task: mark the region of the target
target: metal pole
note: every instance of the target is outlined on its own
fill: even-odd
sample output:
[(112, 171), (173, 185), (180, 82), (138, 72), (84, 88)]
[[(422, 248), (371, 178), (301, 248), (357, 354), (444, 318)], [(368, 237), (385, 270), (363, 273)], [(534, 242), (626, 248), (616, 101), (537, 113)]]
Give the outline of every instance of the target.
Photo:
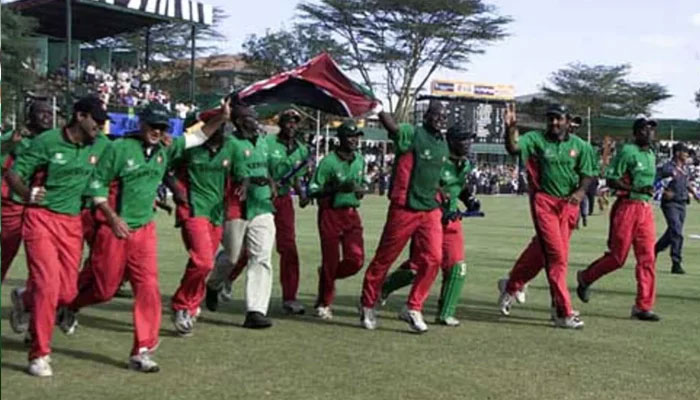
[(587, 109), (587, 120), (588, 124), (587, 129), (587, 135), (588, 143), (592, 142), (591, 141), (591, 109), (589, 106)]
[(144, 62), (145, 64), (145, 68), (149, 68), (150, 54), (150, 27), (146, 27), (145, 40), (145, 58)]
[(72, 112), (71, 107), (71, 95), (72, 91), (71, 72), (71, 66), (72, 56), (71, 52), (72, 42), (72, 11), (71, 4), (72, 0), (66, 0), (66, 47), (67, 61), (66, 70), (67, 82), (65, 95), (66, 101), (66, 111), (69, 115)]
[(327, 155), (329, 151), (329, 126), (327, 122), (325, 128), (326, 128), (325, 139), (325, 155)]
[(57, 125), (57, 121), (56, 118), (57, 114), (56, 109), (57, 106), (56, 101), (56, 96), (53, 96), (52, 99), (52, 128), (55, 129), (56, 129)]
[(191, 50), (190, 79), (191, 77), (190, 86), (190, 100), (193, 105), (195, 102), (195, 42), (196, 26), (193, 24), (191, 27)]
[(672, 125), (671, 127), (670, 134), (670, 138), (672, 146), (674, 143), (675, 145), (674, 140), (674, 129)]
[(316, 167), (320, 161), (319, 153), (320, 151), (320, 111), (317, 110), (316, 123), (316, 144), (315, 142), (316, 148)]

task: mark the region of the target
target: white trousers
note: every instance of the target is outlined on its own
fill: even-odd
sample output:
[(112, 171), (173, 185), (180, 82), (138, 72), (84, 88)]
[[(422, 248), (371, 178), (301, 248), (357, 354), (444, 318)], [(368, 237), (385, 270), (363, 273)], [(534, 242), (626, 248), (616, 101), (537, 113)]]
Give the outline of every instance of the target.
[(245, 294), (247, 311), (267, 314), (272, 288), (272, 265), (271, 260), (276, 231), (273, 214), (269, 213), (257, 216), (251, 220), (238, 219), (228, 220), (224, 223), (224, 231), (222, 239), (223, 250), (217, 254), (214, 268), (206, 284), (212, 289), (221, 290), (225, 282), (229, 277), (245, 248), (248, 254), (248, 261), (246, 267), (246, 285)]

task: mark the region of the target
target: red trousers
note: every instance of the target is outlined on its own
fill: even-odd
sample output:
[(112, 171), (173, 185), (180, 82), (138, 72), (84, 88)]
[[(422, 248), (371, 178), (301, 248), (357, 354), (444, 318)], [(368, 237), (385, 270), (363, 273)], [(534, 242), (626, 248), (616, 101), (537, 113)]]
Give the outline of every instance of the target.
[(429, 211), (417, 211), (391, 204), (388, 211), (387, 220), (376, 253), (365, 274), (361, 301), (364, 307), (374, 307), (389, 269), (399, 256), (409, 239), (415, 242), (415, 256), (414, 261), (417, 266), (417, 274), (408, 298), (407, 307), (413, 310), (421, 310), (439, 269), (442, 259), (442, 235), (441, 212), (439, 208)]
[[(464, 242), (462, 224), (460, 219), (454, 221), (450, 221), (447, 225), (443, 225), (442, 246), (442, 262), (441, 267), (444, 273), (460, 262), (465, 261)], [(415, 246), (415, 242), (411, 242), (410, 258), (400, 268), (410, 269), (417, 272), (417, 266), (413, 259), (417, 253)]]
[(282, 293), (283, 301), (292, 301), (296, 299), (299, 283), (299, 260), (297, 248), (295, 240), (295, 214), (292, 196), (288, 194), (274, 198), (274, 205), (276, 212), (274, 216), (274, 220), (276, 228), (276, 237), (277, 251), (280, 257), (280, 280), (282, 288)]
[[(363, 229), (360, 216), (355, 208), (340, 208), (336, 209), (323, 207), (318, 210), (318, 226), (321, 244), (322, 264), (319, 279), (319, 293), (316, 305), (329, 306), (333, 303), (335, 292), (335, 280), (349, 277), (355, 274), (363, 267), (364, 261)], [(341, 261), (340, 252), (341, 247), (343, 259)]]
[(129, 279), (134, 294), (133, 319), (135, 331), (132, 355), (138, 354), (141, 348), (154, 348), (158, 342), (161, 317), (161, 299), (158, 284), (156, 227), (153, 221), (141, 227), (131, 231), (127, 239), (118, 239), (107, 224), (99, 224), (91, 251), (89, 268), (82, 269), (79, 278), (79, 293), (69, 308), (76, 310), (91, 305), (107, 301), (113, 298), (125, 276)]
[(222, 234), (222, 227), (213, 225), (206, 217), (191, 217), (184, 220), (181, 230), (183, 240), (190, 257), (180, 284), (172, 299), (172, 310), (186, 310), (193, 316), (205, 295), (205, 281), (214, 265), (214, 257), (217, 251)]
[(510, 273), (510, 277), (506, 290), (512, 294), (516, 292), (537, 275), (541, 269), (545, 268), (553, 301), (559, 316), (564, 317), (571, 315), (573, 311), (566, 280), (567, 276), (569, 248), (570, 239), (577, 220), (580, 207), (570, 203), (565, 199), (554, 197), (542, 192), (536, 192), (531, 199), (531, 211), (536, 231), (536, 235), (525, 250), (519, 257)]
[(16, 203), (7, 199), (2, 199), (1, 222), (1, 279), (3, 282), (12, 262), (18, 251), (22, 241), (22, 225), (24, 210), (24, 205)]
[(608, 243), (608, 250), (602, 257), (595, 261), (583, 272), (581, 277), (584, 283), (591, 284), (603, 276), (623, 266), (633, 245), (637, 262), (635, 270), (637, 285), (636, 307), (643, 311), (652, 311), (655, 300), (655, 226), (652, 205), (647, 202), (618, 198), (611, 209)]
[(57, 307), (71, 304), (76, 295), (78, 270), (82, 253), (82, 234), (80, 217), (56, 213), (43, 208), (32, 207), (25, 209), (22, 234), (24, 239), (29, 275), (26, 285), (27, 289), (24, 296), (25, 307), (31, 310), (32, 315), (29, 329), (33, 339), (29, 354), (29, 360), (49, 354)]
[(83, 237), (85, 242), (90, 246), (93, 242), (95, 238), (96, 234), (96, 229), (97, 225), (92, 212), (90, 209), (83, 209), (80, 214), (82, 223)]

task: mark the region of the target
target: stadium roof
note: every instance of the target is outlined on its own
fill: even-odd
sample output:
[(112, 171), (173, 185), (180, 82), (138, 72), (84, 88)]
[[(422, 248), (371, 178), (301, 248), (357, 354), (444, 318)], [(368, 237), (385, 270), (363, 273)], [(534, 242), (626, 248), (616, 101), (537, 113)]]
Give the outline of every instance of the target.
[[(197, 2), (191, 2), (187, 0), (72, 0), (71, 6), (72, 16), (72, 38), (81, 41), (93, 41), (98, 39), (136, 30), (158, 24), (176, 21), (186, 21), (202, 25), (210, 25), (213, 21), (213, 6)], [(39, 23), (37, 33), (53, 37), (62, 38), (66, 37), (66, 0), (15, 0), (2, 3), (23, 15), (36, 18)]]

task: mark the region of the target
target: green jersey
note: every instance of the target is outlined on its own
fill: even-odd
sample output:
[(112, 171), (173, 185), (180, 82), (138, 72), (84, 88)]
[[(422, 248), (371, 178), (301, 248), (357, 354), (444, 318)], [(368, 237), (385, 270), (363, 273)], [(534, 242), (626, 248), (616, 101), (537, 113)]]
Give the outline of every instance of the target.
[[(277, 135), (267, 135), (266, 139), (268, 147), (270, 159), (270, 165), (272, 177), (278, 184), (278, 196), (286, 195), (301, 177), (305, 175), (308, 169), (307, 164), (310, 156), (310, 152), (307, 146), (302, 142), (295, 139), (290, 149)], [(293, 175), (289, 175), (296, 169), (298, 169)], [(287, 178), (282, 182), (283, 178)]]
[(80, 213), (82, 202), (82, 197), (95, 168), (101, 158), (109, 140), (99, 135), (91, 144), (76, 144), (68, 141), (62, 128), (45, 132), (33, 139), (30, 146), (19, 154), (12, 168), (22, 179), (25, 183), (30, 184), (34, 178), (38, 179), (39, 183), (34, 182), (34, 186), (43, 186), (46, 191), (45, 197), (39, 205), (58, 213), (72, 215), (76, 215)]
[(445, 163), (442, 170), (440, 182), (444, 192), (449, 195), (449, 199), (443, 206), (445, 212), (456, 212), (458, 209), (458, 205), (459, 195), (467, 184), (468, 176), (473, 168), (471, 164), (468, 160), (458, 160), (448, 159)]
[(264, 137), (258, 137), (255, 142), (234, 135), (233, 139), (233, 166), (232, 173), (234, 182), (239, 183), (248, 178), (253, 178), (248, 188), (245, 201), (243, 205), (245, 219), (250, 220), (259, 215), (275, 212), (272, 200), (272, 192), (269, 184), (263, 183), (263, 180), (270, 177), (270, 162), (267, 141)]
[[(32, 138), (24, 137), (21, 139), (19, 143), (8, 145), (12, 138), (13, 131), (11, 131), (2, 135), (1, 142), (1, 160), (0, 164), (3, 170), (10, 169), (18, 155), (30, 147)], [(11, 189), (6, 181), (5, 177), (3, 175), (2, 188), (2, 199), (12, 199), (13, 202), (18, 203), (23, 203), (23, 200), (15, 193)]]
[(188, 149), (183, 152), (181, 157), (171, 160), (179, 166), (176, 168), (178, 180), (186, 187), (190, 216), (195, 217), (206, 217), (213, 225), (222, 225), (225, 216), (224, 199), (227, 178), (231, 175), (233, 151), (234, 153), (233, 138), (229, 135), (225, 135), (222, 144), (217, 148), (212, 148), (206, 144)]
[(162, 181), (171, 160), (182, 156), (185, 150), (185, 138), (181, 137), (174, 140), (172, 144), (167, 148), (161, 145), (152, 147), (148, 153), (141, 139), (133, 137), (126, 137), (113, 142), (106, 150), (98, 165), (96, 173), (88, 188), (88, 194), (94, 197), (109, 197), (113, 194), (116, 203), (112, 203), (115, 211), (131, 229), (136, 229), (147, 224), (154, 218), (154, 207), (158, 186)]
[(596, 169), (592, 147), (578, 136), (570, 135), (563, 141), (551, 140), (542, 132), (538, 131), (532, 131), (520, 136), (518, 143), (522, 160), (526, 165), (530, 174), (531, 181), (536, 191), (542, 191), (550, 195), (561, 198), (569, 196), (579, 187), (580, 181), (583, 177), (593, 177), (598, 175)]
[(437, 199), (441, 171), (443, 164), (447, 159), (449, 154), (446, 140), (441, 136), (434, 136), (421, 127), (417, 127), (407, 124), (400, 124), (399, 131), (394, 139), (396, 147), (397, 155), (391, 182), (390, 198), (392, 202), (418, 211), (432, 210), (440, 206)]
[[(645, 187), (653, 186), (656, 173), (655, 155), (651, 149), (643, 150), (635, 144), (625, 144), (622, 148), (615, 156), (606, 170), (606, 179), (615, 180), (621, 180), (630, 185), (635, 190), (639, 190)], [(635, 192), (630, 193), (622, 191), (616, 191), (616, 195), (636, 200), (648, 201), (652, 199), (652, 195)]]
[[(308, 187), (311, 195), (324, 192), (328, 186), (338, 186), (347, 183), (354, 183), (358, 185), (362, 185), (364, 181), (364, 159), (360, 152), (355, 152), (353, 160), (344, 160), (340, 158), (336, 152), (332, 152), (321, 160)], [(360, 206), (360, 202), (355, 193), (334, 192), (330, 202), (332, 208), (342, 208), (351, 207), (355, 208)]]

